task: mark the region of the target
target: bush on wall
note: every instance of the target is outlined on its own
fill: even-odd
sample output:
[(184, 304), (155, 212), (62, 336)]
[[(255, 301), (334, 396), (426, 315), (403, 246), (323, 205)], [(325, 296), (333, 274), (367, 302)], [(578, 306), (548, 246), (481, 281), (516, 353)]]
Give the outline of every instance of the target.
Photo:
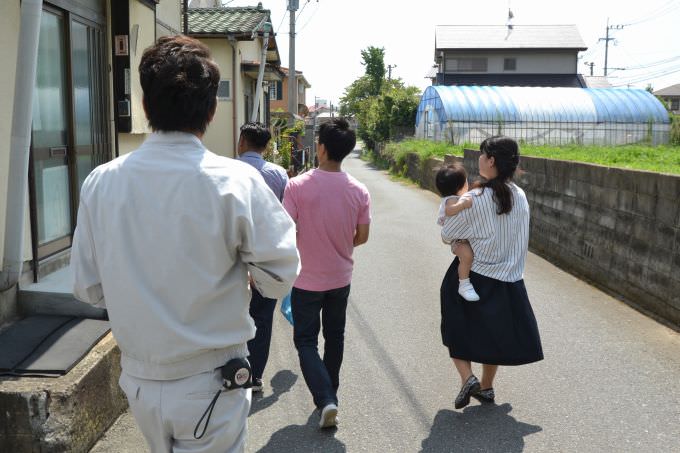
[(671, 115), (672, 125), (671, 123), (670, 140), (670, 144), (677, 146), (680, 146), (680, 115)]

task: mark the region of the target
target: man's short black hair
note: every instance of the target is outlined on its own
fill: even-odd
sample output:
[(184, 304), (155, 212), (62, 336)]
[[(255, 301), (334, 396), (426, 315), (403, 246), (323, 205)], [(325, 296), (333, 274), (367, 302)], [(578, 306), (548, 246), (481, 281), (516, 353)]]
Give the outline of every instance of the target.
[(182, 35), (160, 37), (156, 43), (144, 51), (139, 67), (140, 78), (147, 117), (153, 131), (168, 131), (205, 132), (216, 107), (216, 97), (220, 76), (218, 65), (212, 60), (208, 47), (196, 39)]
[(456, 162), (450, 165), (440, 168), (436, 174), (435, 179), (435, 184), (437, 189), (443, 197), (455, 195), (464, 187), (467, 180), (467, 174), (465, 169), (462, 164)]
[(265, 125), (259, 122), (249, 122), (241, 126), (240, 131), (240, 136), (251, 146), (258, 151), (265, 149), (271, 138), (271, 134)]
[(351, 129), (347, 120), (341, 117), (331, 118), (330, 121), (321, 125), (319, 129), (318, 143), (324, 145), (328, 153), (328, 158), (333, 161), (340, 162), (353, 150), (356, 144), (356, 136), (355, 131)]

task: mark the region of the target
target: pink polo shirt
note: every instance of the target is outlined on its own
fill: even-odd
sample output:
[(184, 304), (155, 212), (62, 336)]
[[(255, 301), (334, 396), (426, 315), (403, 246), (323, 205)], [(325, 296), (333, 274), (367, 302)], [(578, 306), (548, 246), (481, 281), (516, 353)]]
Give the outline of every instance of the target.
[(370, 224), (370, 194), (364, 185), (345, 172), (331, 172), (314, 169), (290, 180), (284, 192), (283, 205), (297, 225), (297, 244), (301, 261), (301, 271), (293, 286), (301, 289), (313, 291), (323, 291), (343, 287), (351, 283), (353, 264), (353, 241), (357, 224)]

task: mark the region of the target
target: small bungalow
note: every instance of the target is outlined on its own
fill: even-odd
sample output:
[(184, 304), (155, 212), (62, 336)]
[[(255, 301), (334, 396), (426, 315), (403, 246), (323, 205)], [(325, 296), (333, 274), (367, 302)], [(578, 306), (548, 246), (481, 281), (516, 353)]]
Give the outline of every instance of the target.
[[(189, 7), (188, 12), (188, 34), (203, 41), (211, 50), (213, 57), (219, 66), (222, 78), (218, 92), (218, 104), (216, 114), (203, 139), (204, 143), (212, 151), (225, 156), (233, 157), (237, 146), (239, 128), (243, 123), (253, 120), (253, 111), (256, 119), (266, 124), (270, 123), (270, 88), (281, 82), (286, 75), (280, 68), (281, 61), (271, 24), (270, 11), (263, 8), (260, 3), (253, 7)], [(262, 69), (262, 85), (258, 87), (258, 78)]]
[(656, 91), (655, 90), (653, 94), (659, 98), (662, 99), (666, 106), (669, 111), (674, 114), (680, 114), (680, 84), (676, 84)]
[(435, 65), (426, 76), (432, 80), (434, 85), (464, 85), (558, 87), (587, 87), (586, 83), (578, 73), (578, 53), (587, 49), (575, 25), (440, 25), (435, 28), (435, 44), (434, 55)]

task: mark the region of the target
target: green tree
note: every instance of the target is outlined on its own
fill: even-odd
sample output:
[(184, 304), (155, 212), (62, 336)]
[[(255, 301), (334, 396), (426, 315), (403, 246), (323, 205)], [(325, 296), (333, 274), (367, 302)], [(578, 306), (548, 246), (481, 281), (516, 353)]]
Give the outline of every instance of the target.
[(343, 95), (340, 100), (340, 114), (344, 116), (354, 116), (358, 114), (360, 110), (360, 105), (362, 101), (371, 97), (370, 86), (370, 79), (366, 76), (362, 76), (354, 81), (353, 83), (346, 88)]
[(369, 47), (361, 51), (362, 63), (365, 67), (365, 74), (369, 82), (370, 95), (379, 95), (380, 93), (385, 79), (386, 69), (384, 61), (384, 56), (385, 52), (384, 48), (380, 48), (369, 46)]
[(358, 135), (369, 149), (375, 149), (377, 144), (385, 142), (398, 136), (402, 136), (406, 130), (410, 130), (414, 127), (416, 113), (420, 95), (420, 90), (416, 87), (406, 87), (400, 79), (387, 80), (384, 62), (384, 48), (369, 47), (361, 51), (363, 64), (366, 68), (366, 73), (347, 87), (340, 101), (340, 114), (347, 116), (354, 116), (358, 123)]

